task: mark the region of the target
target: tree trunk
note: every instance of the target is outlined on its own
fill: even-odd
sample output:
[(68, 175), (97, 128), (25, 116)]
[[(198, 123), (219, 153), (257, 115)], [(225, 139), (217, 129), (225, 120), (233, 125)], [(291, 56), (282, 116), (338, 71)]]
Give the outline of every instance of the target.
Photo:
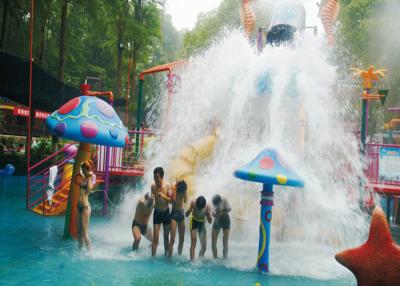
[(51, 153), (54, 153), (58, 151), (58, 148), (59, 138), (53, 135), (51, 137), (52, 141), (51, 139)]
[(45, 9), (44, 15), (41, 19), (40, 28), (40, 41), (39, 48), (37, 53), (38, 63), (40, 65), (42, 65), (44, 50), (45, 41), (47, 34), (47, 29), (46, 29), (51, 8), (51, 1), (49, 1), (49, 7), (46, 7)]
[(59, 64), (58, 77), (62, 82), (64, 79), (64, 66), (65, 62), (66, 44), (66, 40), (67, 22), (68, 4), (69, 0), (63, 0), (62, 4), (61, 17), (60, 39), (59, 52)]
[(133, 64), (131, 72), (132, 84), (132, 92), (134, 95), (138, 95), (137, 84), (137, 71), (138, 53), (138, 44), (135, 40), (133, 43), (133, 49), (132, 56)]
[(9, 0), (4, 0), (3, 9), (3, 18), (1, 30), (0, 45), (0, 50), (2, 50), (4, 48), (5, 36), (7, 28), (8, 20), (9, 12), (8, 14), (9, 8)]
[[(132, 44), (133, 48), (132, 53), (133, 66), (132, 71), (132, 93), (138, 95), (137, 84), (137, 64), (139, 56), (140, 47), (140, 43), (138, 41), (134, 40)], [(142, 23), (142, 0), (136, 0), (134, 4), (134, 17), (137, 24), (141, 25)]]
[(122, 90), (122, 73), (123, 53), (123, 48), (124, 47), (120, 46), (123, 42), (123, 38), (124, 26), (121, 17), (119, 22), (118, 20), (118, 40), (117, 55), (117, 89), (116, 96), (117, 98), (121, 96)]
[(133, 60), (133, 63), (131, 73), (131, 77), (132, 83), (131, 85), (132, 93), (134, 96), (137, 95), (137, 89), (136, 91), (137, 83), (136, 84), (137, 76), (136, 78), (137, 70), (137, 65), (135, 60)]

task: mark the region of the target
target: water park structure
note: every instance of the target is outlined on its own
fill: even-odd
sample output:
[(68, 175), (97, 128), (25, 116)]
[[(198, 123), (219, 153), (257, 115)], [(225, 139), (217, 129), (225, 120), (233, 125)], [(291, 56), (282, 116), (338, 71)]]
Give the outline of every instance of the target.
[[(385, 132), (378, 141), (370, 129), (370, 102), (376, 100), (387, 104), (389, 91), (385, 86), (387, 69), (351, 68), (358, 81), (353, 81), (359, 90), (356, 104), (336, 93), (338, 83), (336, 70), (325, 58), (325, 47), (337, 44), (333, 27), (339, 12), (339, 1), (327, 0), (320, 3), (320, 15), (326, 34), (323, 40), (306, 37), (306, 9), (301, 1), (284, 1), (275, 6), (265, 36), (256, 26), (257, 15), (251, 0), (242, 0), (239, 11), (243, 27), (215, 43), (202, 53), (192, 58), (146, 68), (139, 72), (134, 126), (129, 126), (127, 102), (124, 123), (113, 105), (114, 93), (110, 91), (92, 91), (88, 83), (81, 85), (80, 95), (65, 101), (46, 118), (47, 131), (58, 138), (64, 138), (62, 147), (38, 162), (28, 166), (26, 208), (33, 211), (24, 213), (29, 219), (39, 221), (35, 227), (42, 227), (49, 242), (35, 241), (46, 260), (50, 248), (51, 257), (47, 263), (54, 266), (60, 276), (81, 273), (89, 278), (84, 283), (151, 284), (190, 284), (219, 285), (220, 281), (234, 285), (256, 284), (317, 285), (397, 285), (400, 278), (400, 173), (400, 152), (398, 107), (384, 107), (395, 116), (386, 122)], [(149, 261), (146, 246), (135, 252), (129, 251), (132, 237), (130, 225), (138, 201), (148, 192), (153, 181), (153, 169), (159, 166), (165, 168), (165, 180), (173, 184), (184, 179), (188, 188), (189, 201), (201, 195), (209, 202), (216, 193), (227, 199), (232, 207), (229, 259), (210, 260), (207, 256), (194, 263), (186, 262), (186, 255), (165, 262), (157, 257)], [(64, 221), (64, 238), (74, 240), (77, 236), (77, 207), (81, 184), (79, 179), (82, 163), (90, 159), (94, 162), (98, 193), (90, 199), (102, 201), (102, 216), (95, 217), (91, 226), (94, 244), (94, 252), (75, 252), (76, 245), (56, 238)], [(156, 74), (163, 79), (150, 101), (145, 93), (145, 77)], [(8, 164), (0, 172), (0, 179), (13, 179), (14, 167)], [(121, 201), (111, 207), (110, 193), (114, 186), (121, 195)], [(346, 130), (350, 118), (357, 118), (357, 130)], [(121, 280), (110, 281), (104, 272), (113, 272)], [(261, 195), (255, 193), (256, 183), (262, 183)], [(135, 277), (125, 280), (125, 272), (133, 271)], [(208, 236), (215, 228), (205, 223)], [(344, 267), (354, 272), (355, 280)], [(253, 273), (255, 263), (259, 274)]]

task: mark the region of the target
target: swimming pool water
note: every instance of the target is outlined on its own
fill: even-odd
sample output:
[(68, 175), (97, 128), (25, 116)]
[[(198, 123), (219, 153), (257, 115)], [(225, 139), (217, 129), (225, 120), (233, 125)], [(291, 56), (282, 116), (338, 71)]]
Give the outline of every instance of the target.
[[(140, 253), (132, 253), (130, 249), (131, 245), (117, 245), (113, 248), (109, 245), (103, 245), (96, 235), (92, 236), (94, 250), (92, 254), (78, 252), (76, 241), (64, 241), (62, 237), (64, 224), (64, 217), (41, 217), (25, 209), (25, 177), (14, 177), (9, 179), (6, 189), (1, 188), (0, 197), (0, 285), (77, 285), (230, 285), (280, 285), (357, 285), (354, 277), (350, 275), (334, 280), (321, 280), (295, 276), (262, 274), (253, 269), (243, 270), (231, 266), (223, 260), (212, 260), (210, 248), (205, 259), (192, 264), (184, 257), (175, 257), (170, 261), (166, 260), (161, 253), (161, 245), (158, 251), (159, 255), (154, 259), (149, 256), (148, 242), (142, 242)], [(111, 222), (110, 218), (98, 217), (94, 216), (91, 221), (91, 228), (105, 228)], [(116, 231), (110, 226), (109, 232)]]

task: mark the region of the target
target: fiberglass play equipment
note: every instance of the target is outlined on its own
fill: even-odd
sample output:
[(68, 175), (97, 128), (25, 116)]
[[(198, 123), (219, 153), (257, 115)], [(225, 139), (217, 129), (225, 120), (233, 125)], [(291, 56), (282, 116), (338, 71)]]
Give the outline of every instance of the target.
[[(277, 152), (272, 149), (265, 149), (252, 161), (243, 167), (235, 171), (234, 175), (239, 178), (245, 180), (263, 183), (263, 189), (261, 193), (261, 202), (259, 244), (259, 251), (257, 261), (258, 269), (263, 272), (269, 272), (269, 258), (270, 224), (272, 217), (273, 195), (273, 184), (288, 186), (301, 187), (305, 186), (303, 180), (294, 173), (282, 160)], [(293, 46), (295, 40), (299, 33), (302, 33), (305, 27), (305, 9), (303, 5), (291, 2), (284, 2), (276, 5), (266, 38), (267, 45), (276, 46)], [(294, 138), (291, 141), (300, 146), (300, 152), (303, 152), (305, 132), (305, 124), (295, 124), (295, 122), (305, 122), (305, 117), (302, 102), (299, 98), (298, 85), (298, 76), (299, 71), (295, 69), (291, 69), (289, 79), (285, 88), (285, 100), (290, 107), (295, 112), (288, 112), (286, 128), (293, 129)], [(275, 71), (270, 69), (265, 72), (256, 82), (258, 96), (269, 96), (272, 92), (273, 88), (272, 84)], [(255, 26), (243, 21), (245, 28), (246, 36), (250, 35), (249, 28)]]
[(274, 10), (272, 19), (266, 36), (267, 44), (278, 46), (293, 43), (298, 33), (302, 33), (305, 27), (305, 7), (301, 4), (290, 2), (284, 2), (276, 5)]

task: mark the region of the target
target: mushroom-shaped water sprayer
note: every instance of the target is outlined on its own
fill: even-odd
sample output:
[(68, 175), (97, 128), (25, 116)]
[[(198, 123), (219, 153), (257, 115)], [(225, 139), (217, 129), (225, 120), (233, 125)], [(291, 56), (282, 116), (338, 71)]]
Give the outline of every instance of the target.
[(90, 159), (90, 144), (120, 147), (124, 147), (129, 140), (127, 130), (113, 108), (106, 102), (96, 97), (88, 96), (81, 96), (70, 100), (60, 108), (47, 117), (46, 124), (49, 130), (56, 136), (80, 142), (78, 153), (76, 157), (71, 181), (71, 185), (64, 232), (64, 237), (71, 237), (76, 238), (77, 232), (75, 223), (76, 219), (76, 212), (80, 186), (75, 181), (76, 175), (80, 173), (80, 167), (82, 162)]
[(270, 224), (272, 217), (273, 195), (273, 185), (277, 185), (299, 187), (303, 187), (304, 183), (282, 160), (276, 150), (266, 148), (262, 151), (254, 160), (234, 172), (234, 175), (238, 178), (248, 181), (263, 183), (263, 189), (261, 193), (261, 202), (260, 223), (259, 246), (257, 265), (260, 271), (265, 272), (269, 272), (269, 253), (270, 231)]

